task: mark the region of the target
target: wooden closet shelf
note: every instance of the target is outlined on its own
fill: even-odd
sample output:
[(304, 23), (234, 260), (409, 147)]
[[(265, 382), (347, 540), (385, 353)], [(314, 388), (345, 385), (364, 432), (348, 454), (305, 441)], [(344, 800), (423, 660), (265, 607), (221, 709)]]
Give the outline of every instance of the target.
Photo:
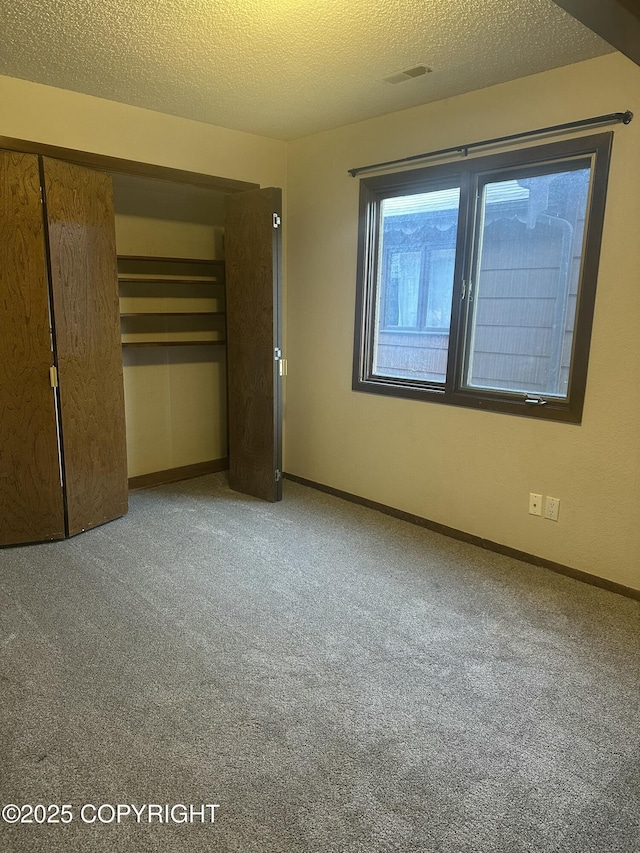
[(220, 266), (224, 266), (224, 260), (201, 259), (201, 258), (146, 256), (142, 255), (118, 255), (118, 260), (127, 261), (153, 262), (157, 263), (194, 264), (199, 264)]
[(158, 312), (135, 312), (121, 313), (120, 318), (149, 317), (196, 317), (200, 316), (204, 317), (225, 316), (225, 312), (221, 311), (183, 311), (171, 312), (162, 311)]
[[(122, 348), (177, 347), (226, 347), (226, 340), (199, 339), (193, 335), (216, 334), (214, 327), (219, 329), (219, 323), (212, 320), (195, 322), (196, 317), (223, 318), (225, 314), (218, 301), (224, 297), (224, 290), (206, 290), (206, 301), (193, 303), (192, 299), (205, 297), (205, 291), (192, 289), (191, 285), (204, 285), (209, 288), (214, 285), (224, 288), (224, 262), (193, 258), (175, 258), (135, 255), (121, 255), (117, 258), (121, 264), (118, 280), (122, 286), (121, 295), (126, 301), (121, 304), (126, 310), (120, 315), (125, 339), (122, 343)], [(143, 336), (139, 330), (144, 327), (135, 323), (131, 318), (146, 318), (152, 323), (153, 319), (182, 317), (183, 321), (167, 320), (162, 332), (156, 330), (155, 335), (162, 337), (168, 327), (173, 329), (173, 338), (158, 340), (152, 332), (151, 339), (134, 340)], [(127, 284), (143, 286), (140, 290), (126, 288)], [(126, 262), (132, 262), (133, 272), (127, 271)], [(153, 303), (147, 302), (147, 296), (156, 297)], [(189, 328), (184, 330), (184, 317)], [(144, 311), (145, 306), (156, 310)], [(133, 262), (139, 262), (140, 266), (133, 266)], [(159, 323), (152, 328), (158, 329)]]
[(214, 341), (210, 340), (186, 340), (176, 341), (172, 340), (170, 341), (150, 341), (136, 342), (132, 341), (122, 342), (122, 348), (137, 348), (160, 347), (189, 346), (208, 346), (221, 347), (226, 346), (226, 341), (222, 341), (218, 340)]
[(141, 273), (137, 274), (129, 273), (117, 275), (119, 283), (171, 283), (182, 284), (186, 283), (195, 284), (224, 284), (223, 277), (211, 276), (179, 275)]

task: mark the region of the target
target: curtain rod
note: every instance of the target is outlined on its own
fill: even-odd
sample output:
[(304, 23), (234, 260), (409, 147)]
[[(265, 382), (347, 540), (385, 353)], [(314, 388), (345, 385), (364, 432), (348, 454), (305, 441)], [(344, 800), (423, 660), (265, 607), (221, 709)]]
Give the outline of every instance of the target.
[(353, 177), (363, 172), (376, 170), (387, 167), (454, 153), (459, 153), (466, 157), (471, 149), (522, 139), (534, 136), (571, 131), (579, 128), (622, 123), (626, 125), (630, 123), (633, 118), (633, 112), (627, 111), (608, 114), (567, 123), (485, 140), (424, 153), (407, 157), (349, 169), (348, 173)]

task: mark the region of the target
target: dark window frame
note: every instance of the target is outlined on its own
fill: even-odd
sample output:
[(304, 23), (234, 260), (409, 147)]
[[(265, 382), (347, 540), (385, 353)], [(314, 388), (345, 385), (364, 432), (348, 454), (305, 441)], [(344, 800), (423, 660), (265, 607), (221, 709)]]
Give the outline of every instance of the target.
[[(438, 165), (361, 179), (353, 374), (353, 390), (572, 423), (581, 423), (585, 396), (589, 355), (613, 133), (608, 132)], [(592, 157), (592, 177), (576, 310), (568, 392), (566, 398), (464, 387), (464, 364), (468, 325), (472, 320), (467, 301), (462, 299), (463, 284), (473, 263), (477, 185), (490, 173), (499, 175), (510, 170), (546, 169), (553, 162), (574, 161)], [(453, 296), (446, 378), (444, 384), (375, 375), (373, 369), (379, 253), (380, 205), (384, 198), (449, 188), (459, 181), (458, 238), (454, 271)], [(544, 404), (526, 403), (527, 398), (544, 399)], [(398, 328), (397, 334), (414, 334), (414, 330)]]

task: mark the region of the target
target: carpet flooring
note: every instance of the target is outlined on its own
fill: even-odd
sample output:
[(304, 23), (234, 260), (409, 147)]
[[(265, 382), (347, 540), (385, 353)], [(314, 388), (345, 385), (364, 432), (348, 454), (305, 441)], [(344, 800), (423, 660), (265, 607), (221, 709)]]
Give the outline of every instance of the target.
[(14, 823), (11, 808), (0, 825), (0, 851), (10, 853), (113, 851), (180, 853), (597, 853), (640, 853), (640, 603), (451, 539), (287, 481), (282, 503), (269, 504), (230, 492), (223, 474), (133, 493), (129, 516), (64, 542), (0, 550), (0, 805), (67, 806), (64, 811), (34, 809), (31, 823)]

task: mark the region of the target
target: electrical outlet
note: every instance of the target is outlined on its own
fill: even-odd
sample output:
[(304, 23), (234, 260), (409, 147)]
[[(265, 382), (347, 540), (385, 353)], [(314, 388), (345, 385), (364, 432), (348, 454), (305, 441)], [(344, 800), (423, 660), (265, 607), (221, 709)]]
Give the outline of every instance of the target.
[(542, 494), (529, 493), (529, 514), (538, 516), (542, 515)]
[(549, 496), (546, 496), (544, 518), (557, 522), (559, 517), (559, 509), (560, 499)]

